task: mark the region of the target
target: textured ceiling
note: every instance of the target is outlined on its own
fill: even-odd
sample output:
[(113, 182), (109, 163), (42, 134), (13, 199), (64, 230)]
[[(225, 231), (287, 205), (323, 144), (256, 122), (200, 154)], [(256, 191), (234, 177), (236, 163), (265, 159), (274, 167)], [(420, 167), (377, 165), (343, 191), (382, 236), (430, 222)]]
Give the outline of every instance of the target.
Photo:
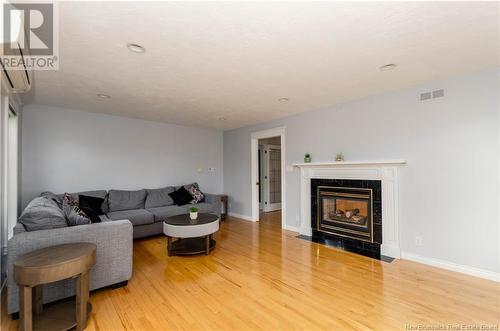
[[(494, 2), (313, 2), (255, 2), (251, 3), (225, 2), (64, 2), (60, 3), (60, 71), (36, 73), (34, 90), (24, 98), (25, 103), (36, 103), (186, 125), (223, 129), (231, 129), (297, 113), (327, 107), (337, 103), (488, 67), (499, 65), (499, 4)], [(126, 43), (137, 43), (148, 49), (143, 55), (127, 51)], [(386, 63), (398, 63), (397, 69), (383, 72), (377, 68)], [(110, 94), (112, 99), (98, 99), (97, 93)], [(282, 97), (290, 98), (288, 102), (277, 102)]]

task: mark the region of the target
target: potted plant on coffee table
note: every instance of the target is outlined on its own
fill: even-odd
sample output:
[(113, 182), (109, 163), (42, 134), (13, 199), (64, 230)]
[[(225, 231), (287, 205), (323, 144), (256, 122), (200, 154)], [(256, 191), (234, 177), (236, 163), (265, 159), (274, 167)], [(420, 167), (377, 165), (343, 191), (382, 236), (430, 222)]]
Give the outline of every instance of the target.
[(198, 213), (199, 209), (195, 207), (191, 207), (190, 210), (190, 219), (195, 220), (198, 218)]

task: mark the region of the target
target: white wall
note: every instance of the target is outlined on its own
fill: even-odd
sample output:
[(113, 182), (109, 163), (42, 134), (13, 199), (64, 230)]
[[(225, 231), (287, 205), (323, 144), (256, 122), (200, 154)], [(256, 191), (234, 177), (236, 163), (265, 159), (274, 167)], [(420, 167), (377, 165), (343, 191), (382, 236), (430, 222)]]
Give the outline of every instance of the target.
[[(304, 113), (263, 124), (224, 132), (224, 188), (230, 199), (230, 212), (251, 217), (250, 140), (251, 132), (279, 126), (286, 126), (286, 165), (303, 161), (304, 153), (311, 153), (313, 162), (333, 160), (336, 153), (343, 152), (347, 160), (405, 159), (409, 163), (401, 169), (400, 214), (402, 248), (404, 252), (495, 272), (499, 272), (499, 173), (499, 82), (498, 69), (491, 69), (442, 81), (431, 82), (426, 85), (370, 97), (322, 110)], [(286, 172), (286, 222), (289, 227), (299, 226), (299, 171)], [(419, 92), (445, 88), (445, 98), (419, 102)], [(415, 245), (415, 236), (422, 236), (423, 246)]]
[[(22, 119), (22, 195), (23, 207), (42, 191), (49, 190), (57, 193), (101, 189), (128, 189), (151, 188), (194, 182), (198, 182), (204, 192), (217, 193), (222, 192), (223, 142), (222, 132), (213, 130), (186, 127), (114, 116), (36, 105), (29, 105), (24, 107)], [(214, 167), (216, 172), (208, 172), (208, 167)]]

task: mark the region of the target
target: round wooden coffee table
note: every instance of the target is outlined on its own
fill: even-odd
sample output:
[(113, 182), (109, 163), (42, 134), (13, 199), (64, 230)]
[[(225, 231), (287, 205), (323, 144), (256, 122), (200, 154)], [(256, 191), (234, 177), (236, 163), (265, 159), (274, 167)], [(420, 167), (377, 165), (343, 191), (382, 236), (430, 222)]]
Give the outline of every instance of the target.
[[(20, 304), (20, 329), (25, 331), (34, 330), (67, 330), (74, 327), (78, 330), (85, 329), (91, 308), (89, 301), (89, 270), (96, 264), (96, 245), (89, 243), (74, 243), (54, 246), (41, 249), (19, 256), (14, 263), (14, 278), (19, 286)], [(43, 285), (68, 278), (76, 278), (76, 303), (72, 304), (66, 301), (50, 304), (47, 309), (43, 309)]]
[[(205, 213), (199, 213), (197, 220), (191, 220), (189, 214), (172, 216), (167, 218), (164, 222), (163, 227), (164, 234), (167, 236), (167, 251), (169, 256), (174, 255), (191, 255), (203, 253), (208, 254), (215, 247), (216, 243), (211, 235), (219, 230), (219, 218), (217, 215)], [(172, 238), (178, 238), (176, 241), (172, 241)]]

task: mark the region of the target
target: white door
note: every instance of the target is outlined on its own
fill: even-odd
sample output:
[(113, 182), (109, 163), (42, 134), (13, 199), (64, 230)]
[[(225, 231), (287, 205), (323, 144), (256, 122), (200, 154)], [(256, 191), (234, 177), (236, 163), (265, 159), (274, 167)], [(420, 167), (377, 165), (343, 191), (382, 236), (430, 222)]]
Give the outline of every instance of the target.
[(281, 147), (278, 145), (264, 145), (264, 160), (263, 164), (264, 180), (264, 190), (263, 198), (264, 196), (263, 211), (266, 212), (273, 211), (281, 209)]

